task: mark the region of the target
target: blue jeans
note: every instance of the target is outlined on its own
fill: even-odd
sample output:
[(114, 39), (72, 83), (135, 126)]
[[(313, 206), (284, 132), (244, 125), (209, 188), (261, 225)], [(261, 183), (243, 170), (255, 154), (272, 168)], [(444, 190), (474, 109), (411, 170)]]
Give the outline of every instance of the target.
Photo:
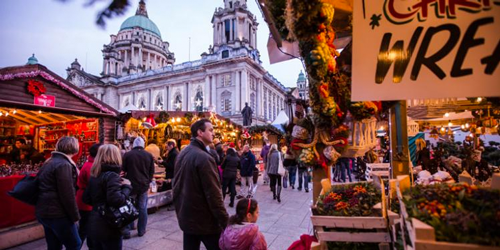
[(344, 183), (346, 180), (345, 172), (347, 171), (348, 179), (349, 177), (349, 182), (352, 182), (352, 180), (350, 168), (350, 159), (346, 158), (342, 158), (338, 161), (340, 161), (341, 171), (341, 178)]
[(44, 229), (47, 246), (47, 250), (58, 250), (62, 249), (63, 244), (67, 250), (80, 250), (82, 242), (79, 236), (78, 231), (76, 224), (69, 219), (70, 218), (37, 218), (42, 225)]
[(301, 190), (304, 182), (304, 188), (305, 190), (309, 190), (309, 174), (307, 168), (299, 168), (298, 171), (298, 179), (299, 185), (298, 189)]
[[(144, 193), (135, 195), (134, 197), (136, 202), (136, 206), (138, 210), (139, 214), (139, 216), (137, 224), (137, 230), (139, 235), (143, 235), (146, 233), (146, 229), (148, 214), (147, 215), (148, 194), (148, 190)], [(133, 229), (135, 221), (124, 228), (123, 233), (125, 235), (129, 235), (131, 230)]]
[(288, 169), (289, 176), (289, 180), (290, 186), (294, 186), (295, 184), (297, 170), (297, 166), (289, 166)]

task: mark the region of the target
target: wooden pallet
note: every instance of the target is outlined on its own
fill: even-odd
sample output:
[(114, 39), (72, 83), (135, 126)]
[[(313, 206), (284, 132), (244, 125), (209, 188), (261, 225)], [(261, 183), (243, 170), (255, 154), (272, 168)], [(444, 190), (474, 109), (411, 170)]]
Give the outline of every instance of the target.
[(397, 187), (396, 191), (400, 204), (400, 222), (401, 230), (404, 234), (405, 227), (409, 235), (410, 242), (405, 242), (403, 237), (404, 246), (405, 250), (500, 250), (500, 247), (495, 247), (473, 244), (457, 243), (436, 241), (435, 232), (434, 228), (427, 224), (415, 218), (410, 218), (403, 203), (401, 191), (399, 187), (399, 183), (396, 183)]
[[(391, 235), (388, 229), (389, 227), (389, 219), (386, 208), (386, 201), (384, 192), (382, 192), (382, 202), (373, 207), (374, 216), (362, 217), (325, 216), (318, 215), (312, 215), (311, 220), (314, 227), (315, 234), (319, 242), (313, 249), (319, 249), (317, 250), (327, 249), (326, 242), (352, 242), (375, 243), (381, 243), (379, 246), (380, 249), (389, 249), (389, 245), (392, 241)], [(384, 190), (384, 184), (380, 176), (376, 176), (374, 179), (374, 183), (380, 190)], [(375, 229), (377, 232), (345, 232), (345, 229)], [(330, 187), (326, 181), (322, 181), (324, 191), (326, 187)], [(391, 218), (393, 219), (397, 218), (397, 214), (391, 213)], [(313, 214), (315, 210), (315, 206), (313, 206)]]

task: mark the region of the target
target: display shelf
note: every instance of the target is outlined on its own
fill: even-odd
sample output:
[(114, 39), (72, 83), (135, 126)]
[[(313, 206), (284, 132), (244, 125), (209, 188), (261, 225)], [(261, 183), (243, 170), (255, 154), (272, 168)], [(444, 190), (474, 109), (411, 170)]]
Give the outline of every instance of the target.
[(51, 132), (60, 132), (69, 131), (69, 129), (57, 129), (55, 130), (45, 130), (46, 133)]

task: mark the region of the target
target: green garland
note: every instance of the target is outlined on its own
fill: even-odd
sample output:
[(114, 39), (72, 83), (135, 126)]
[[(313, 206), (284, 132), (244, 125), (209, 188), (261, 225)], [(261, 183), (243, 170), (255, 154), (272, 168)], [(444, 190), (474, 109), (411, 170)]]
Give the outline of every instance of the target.
[(264, 131), (270, 131), (275, 134), (282, 136), (286, 135), (281, 131), (272, 125), (268, 124), (266, 125), (255, 125), (248, 128), (248, 133), (252, 135), (258, 133), (260, 133)]

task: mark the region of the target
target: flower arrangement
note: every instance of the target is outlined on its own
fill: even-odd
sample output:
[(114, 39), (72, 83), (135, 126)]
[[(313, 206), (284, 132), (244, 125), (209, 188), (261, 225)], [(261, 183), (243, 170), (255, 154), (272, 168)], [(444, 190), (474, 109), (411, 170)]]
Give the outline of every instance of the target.
[(368, 216), (372, 215), (372, 207), (381, 201), (381, 196), (380, 192), (372, 183), (366, 182), (359, 183), (346, 185), (336, 185), (331, 187), (333, 188), (319, 197), (317, 205), (317, 210), (320, 215), (341, 216)]
[(406, 190), (403, 195), (403, 201), (410, 217), (416, 218), (430, 225), (435, 229), (436, 235), (436, 240), (441, 241), (466, 243), (470, 243), (493, 246), (500, 246), (500, 237), (497, 236), (500, 229), (500, 191), (484, 189), (462, 184), (446, 185), (417, 186), (410, 190)]
[(310, 149), (309, 149), (305, 148), (307, 149), (302, 149), (302, 151), (300, 155), (299, 156), (299, 161), (305, 164), (310, 166), (315, 165), (316, 161), (316, 157), (314, 152)]

